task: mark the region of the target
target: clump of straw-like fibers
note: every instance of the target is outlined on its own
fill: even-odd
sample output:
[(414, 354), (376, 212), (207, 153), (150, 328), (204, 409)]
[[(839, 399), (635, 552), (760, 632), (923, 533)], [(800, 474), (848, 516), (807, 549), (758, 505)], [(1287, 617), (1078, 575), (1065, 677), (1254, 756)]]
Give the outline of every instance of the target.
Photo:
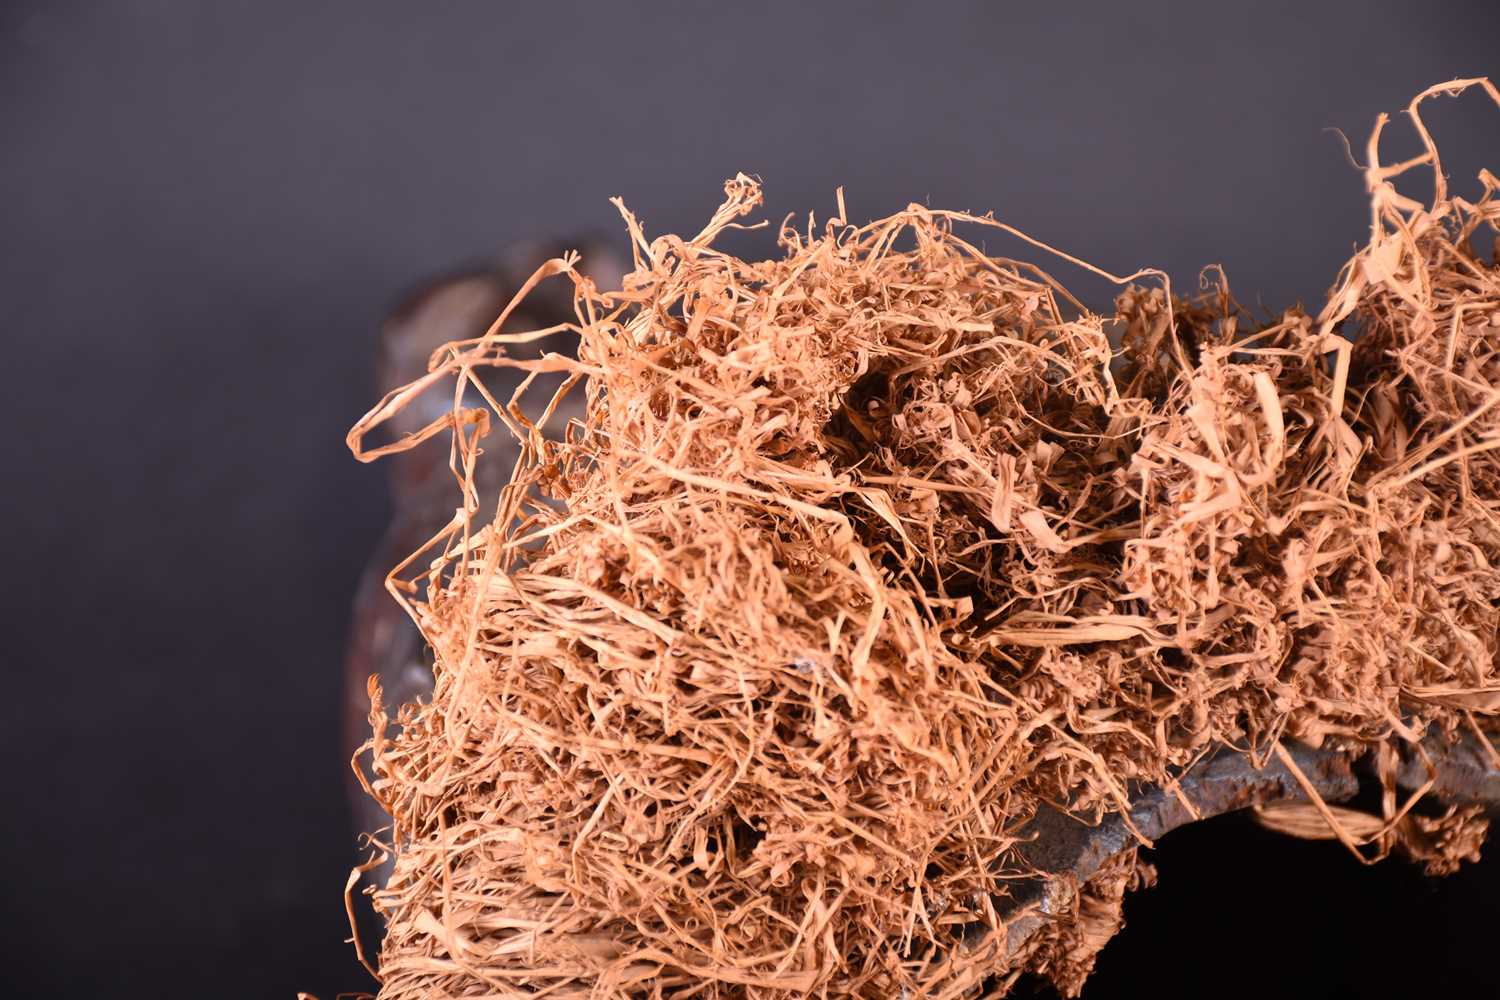
[[(1371, 198), (1371, 241), (1345, 268), (1321, 319), (1325, 326), (1345, 321), (1357, 330), (1349, 388), (1364, 400), (1355, 427), (1369, 448), (1360, 475), (1382, 531), (1381, 565), (1401, 615), (1393, 626), (1403, 647), (1403, 693), (1421, 716), (1433, 705), (1492, 713), (1500, 709), (1500, 391), (1500, 269), (1496, 260), (1496, 234), (1500, 224), (1500, 182), (1488, 169), (1479, 173), (1483, 196), (1475, 203), (1450, 195), (1438, 151), (1419, 113), (1423, 99), (1452, 88), (1446, 85), (1420, 94), (1407, 110), (1425, 149), (1418, 158), (1387, 167), (1379, 162), (1383, 116), (1370, 139), (1366, 175)], [(1394, 184), (1404, 173), (1426, 167), (1436, 187), (1432, 204), (1425, 205), (1399, 194)], [(1499, 105), (1500, 93), (1485, 79), (1475, 82)]]
[(1353, 479), (1361, 448), (1341, 418), (1338, 380), (1348, 364), (1347, 342), (1333, 334), (1317, 335), (1312, 320), (1296, 310), (1260, 330), (1240, 332), (1239, 315), (1225, 291), (1219, 317), (1192, 332), (1194, 362), (1183, 362), (1122, 478), (1136, 486), (1140, 500), (1140, 531), (1125, 543), (1121, 581), (1145, 603), (1163, 648), (1163, 685), (1176, 696), (1157, 710), (1173, 717), (1178, 733), (1196, 747), (1217, 741), (1275, 742), (1281, 731), (1315, 745), (1330, 733), (1361, 735), (1364, 724), (1387, 726), (1388, 693), (1376, 690), (1390, 674), (1390, 636), (1381, 634), (1388, 596), (1381, 580), (1379, 539)]
[[(1158, 781), (1220, 746), (1269, 755), (1286, 739), (1380, 745), (1500, 711), (1495, 660), (1500, 323), (1496, 269), (1470, 248), (1478, 226), (1495, 224), (1494, 179), (1477, 205), (1444, 197), (1425, 208), (1394, 196), (1371, 143), (1375, 230), (1323, 313), (1251, 327), (1224, 288), (1195, 304), (1089, 269), (1123, 286), (1113, 319), (1093, 314), (1036, 266), (985, 254), (973, 234), (1021, 235), (990, 218), (916, 207), (859, 228), (845, 219), (780, 232), (780, 257), (747, 262), (715, 249), (715, 239), (760, 205), (760, 185), (740, 175), (701, 234), (651, 239), (622, 205), (636, 264), (619, 289), (601, 290), (562, 257), (532, 278), (574, 283), (577, 357), (507, 353), (559, 329), (489, 335), (441, 348), (425, 378), (389, 395), (350, 435), (365, 457), (448, 432), (460, 503), (451, 524), (391, 577), (435, 653), (433, 698), (388, 711), (374, 686), (369, 788), (390, 814), (394, 873), (373, 899), (387, 926), (379, 970), (387, 1000), (475, 996), (941, 996), (1003, 986), (1028, 967), (1075, 992), (1119, 918), (1119, 897), (1148, 871), (1124, 854), (1038, 942), (1014, 954), (1005, 941), (1007, 887), (1026, 872), (1012, 849), (1039, 803), (1063, 804), (1087, 819), (1126, 808), (1130, 781)], [(1483, 825), (1415, 814), (1364, 835), (1339, 827), (1350, 847), (1420, 841), (1430, 857), (1471, 856)], [(363, 435), (439, 384), (454, 390), (454, 412), (382, 450), (362, 451)], [(496, 502), (476, 487), (485, 436), (496, 419), (518, 440), (521, 458)], [(527, 373), (514, 397), (495, 399), (479, 374), (498, 365)], [(1337, 331), (1350, 316), (1365, 333), (1354, 351)], [(561, 381), (549, 402), (530, 400), (541, 378)], [(550, 426), (581, 395), (584, 417)], [(1110, 348), (1109, 325), (1124, 330), (1124, 354)]]

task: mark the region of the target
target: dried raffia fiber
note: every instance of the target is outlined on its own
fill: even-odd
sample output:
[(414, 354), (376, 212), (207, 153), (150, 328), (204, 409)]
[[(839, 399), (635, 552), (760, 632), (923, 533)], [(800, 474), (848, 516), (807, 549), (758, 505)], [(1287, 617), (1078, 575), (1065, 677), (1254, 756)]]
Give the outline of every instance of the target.
[(1124, 925), (1122, 906), (1126, 892), (1155, 884), (1155, 870), (1138, 859), (1138, 849), (1132, 849), (1115, 856), (1068, 898), (1065, 907), (1059, 908), (1055, 919), (1029, 941), (1021, 954), (1011, 956), (1012, 965), (1047, 977), (1064, 996), (1077, 996), (1093, 969), (1098, 952)]
[[(1327, 734), (1363, 735), (1365, 726), (1388, 727), (1389, 691), (1368, 699), (1390, 676), (1390, 637), (1382, 634), (1384, 591), (1376, 530), (1359, 507), (1358, 484), (1352, 481), (1359, 450), (1334, 407), (1335, 384), (1347, 361), (1347, 343), (1335, 335), (1317, 336), (1310, 318), (1296, 311), (1244, 337), (1227, 299), (1222, 317), (1193, 336), (1197, 361), (1177, 374), (1122, 479), (1139, 485), (1141, 531), (1124, 544), (1123, 582), (1144, 601), (1173, 661), (1162, 666), (1161, 685), (1177, 694), (1155, 711), (1192, 746), (1241, 737), (1259, 743), (1285, 733), (1316, 746)], [(1324, 355), (1337, 358), (1330, 372)]]
[[(1413, 160), (1386, 167), (1378, 159), (1383, 117), (1370, 137), (1366, 175), (1372, 214), (1370, 242), (1346, 267), (1321, 319), (1323, 326), (1350, 321), (1358, 327), (1349, 391), (1365, 398), (1356, 427), (1369, 449), (1362, 471), (1370, 506), (1381, 513), (1382, 564), (1402, 615), (1399, 635), (1412, 666), (1403, 681), (1411, 698), (1420, 704), (1489, 712), (1500, 710), (1500, 679), (1495, 674), (1500, 601), (1500, 267), (1494, 257), (1500, 183), (1487, 169), (1479, 177), (1483, 193), (1477, 204), (1450, 196), (1438, 151), (1419, 113), (1425, 98), (1454, 88), (1446, 84), (1420, 94), (1407, 109), (1426, 150)], [(1394, 181), (1419, 166), (1429, 168), (1436, 188), (1432, 205), (1423, 205), (1399, 194)], [(1488, 80), (1472, 81), (1500, 105), (1500, 93)]]
[[(390, 577), (435, 652), (433, 698), (387, 710), (373, 684), (368, 788), (393, 817), (380, 849), (395, 856), (393, 875), (372, 897), (385, 922), (380, 995), (391, 1000), (481, 996), (954, 996), (1003, 987), (1028, 968), (1075, 993), (1118, 920), (1124, 889), (1151, 876), (1130, 853), (1092, 879), (1046, 933), (1012, 955), (1001, 915), (1013, 878), (1027, 874), (1011, 849), (1039, 802), (1063, 803), (1083, 817), (1122, 811), (1131, 780), (1160, 781), (1220, 745), (1269, 757), (1289, 738), (1383, 747), (1437, 724), (1452, 732), (1499, 712), (1495, 634), (1500, 360), (1495, 266), (1472, 249), (1478, 227), (1495, 225), (1494, 178), (1481, 202), (1402, 200), (1370, 147), (1375, 227), (1323, 311), (1251, 328), (1224, 287), (1195, 303), (1115, 278), (1125, 355), (1111, 350), (1106, 323), (1035, 266), (984, 254), (965, 231), (1018, 234), (990, 218), (915, 207), (860, 228), (839, 215), (821, 230), (782, 228), (780, 258), (751, 263), (715, 250), (714, 239), (760, 205), (759, 184), (740, 175), (701, 234), (652, 240), (621, 205), (636, 259), (620, 290), (601, 290), (562, 257), (534, 277), (574, 282), (577, 357), (512, 358), (506, 350), (558, 331), (488, 336), (439, 349), (425, 378), (389, 395), (350, 434), (364, 458), (448, 432), (460, 504), (450, 525)], [(1441, 870), (1472, 854), (1485, 829), (1473, 811), (1421, 816), (1389, 789), (1380, 823), (1349, 823), (1321, 802), (1315, 818), (1353, 848), (1400, 846)], [(453, 389), (454, 412), (384, 449), (364, 449), (364, 434), (439, 385)], [(522, 454), (491, 519), (476, 476), (493, 419), (515, 436)], [(495, 400), (478, 374), (499, 365), (529, 374), (513, 398)], [(586, 408), (557, 435), (549, 423), (570, 394)], [(526, 398), (543, 374), (563, 380), (549, 404)], [(1338, 331), (1352, 317), (1365, 334), (1353, 352)], [(1267, 820), (1294, 831), (1310, 817), (1284, 813)], [(486, 397), (487, 410), (464, 409), (465, 388)]]

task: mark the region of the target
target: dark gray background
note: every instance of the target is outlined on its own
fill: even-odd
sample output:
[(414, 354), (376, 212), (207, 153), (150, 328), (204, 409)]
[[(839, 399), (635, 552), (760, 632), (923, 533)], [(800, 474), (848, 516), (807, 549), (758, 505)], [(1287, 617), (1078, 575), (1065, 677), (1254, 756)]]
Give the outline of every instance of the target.
[[(1500, 69), (1500, 5), (1487, 3), (726, 5), (11, 3), (0, 8), (0, 271), (5, 659), (0, 992), (18, 996), (277, 996), (366, 985), (346, 945), (339, 893), (354, 846), (342, 786), (347, 751), (338, 730), (339, 665), (350, 592), (386, 515), (381, 471), (353, 463), (342, 434), (372, 400), (370, 345), (382, 312), (412, 280), (518, 239), (616, 225), (607, 197), (623, 194), (654, 232), (699, 227), (737, 169), (765, 178), (769, 215), (830, 209), (840, 183), (857, 220), (917, 202), (988, 211), (1112, 270), (1163, 265), (1187, 288), (1202, 264), (1223, 263), (1241, 297), (1275, 307), (1319, 296), (1367, 227), (1361, 181), (1329, 127), (1348, 131), (1358, 154), (1377, 110), (1397, 111), (1425, 84)], [(1500, 883), (1495, 858), (1455, 879), (1429, 882), (1401, 863), (1363, 871), (1330, 846), (1285, 843), (1234, 821), (1172, 839), (1159, 854), (1165, 884), (1127, 909), (1132, 926), (1108, 951), (1087, 996), (1190, 995), (1223, 987), (1309, 996), (1391, 995), (1419, 984), (1475, 994), (1491, 990)], [(1459, 181), (1500, 165), (1500, 112), (1472, 98), (1434, 109), (1433, 121)], [(1107, 289), (1077, 281), (1101, 306)]]

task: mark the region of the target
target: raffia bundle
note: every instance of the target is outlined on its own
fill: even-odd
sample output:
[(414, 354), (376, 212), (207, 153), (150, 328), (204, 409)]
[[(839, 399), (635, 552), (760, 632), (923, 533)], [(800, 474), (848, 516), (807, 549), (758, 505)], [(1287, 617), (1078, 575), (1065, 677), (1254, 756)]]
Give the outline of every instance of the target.
[[(388, 712), (374, 686), (368, 787), (393, 818), (383, 844), (395, 871), (373, 900), (386, 921), (381, 996), (390, 1000), (483, 996), (943, 996), (1004, 987), (1028, 967), (1075, 991), (1117, 920), (1124, 886), (1149, 875), (1127, 856), (1086, 912), (1019, 957), (1008, 952), (1003, 917), (1019, 830), (1041, 802), (1065, 803), (1085, 817), (1123, 809), (1131, 780), (1155, 780), (1223, 745), (1266, 756), (1287, 739), (1384, 745), (1438, 725), (1452, 732), (1500, 712), (1496, 625), (1500, 586), (1500, 273), (1472, 245), (1500, 211), (1492, 175), (1477, 205), (1446, 196), (1425, 207), (1394, 194), (1395, 169), (1378, 167), (1378, 132), (1371, 142), (1372, 234), (1317, 319), (1296, 312), (1251, 329), (1225, 288), (1192, 304), (1090, 268), (1123, 286), (1113, 318), (1093, 314), (1036, 266), (984, 254), (965, 231), (1018, 233), (989, 218), (917, 207), (859, 228), (844, 219), (781, 232), (781, 257), (752, 263), (715, 250), (715, 239), (761, 203), (758, 183), (740, 175), (701, 234), (650, 240), (622, 205), (636, 260), (621, 289), (600, 291), (564, 257), (534, 277), (575, 282), (577, 357), (514, 358), (506, 350), (557, 332), (499, 333), (440, 349), (427, 377), (390, 395), (350, 433), (355, 452), (366, 458), (449, 431), (461, 505), (449, 527), (391, 576), (436, 656), (434, 697)], [(1473, 854), (1484, 827), (1472, 813), (1395, 817), (1363, 831), (1322, 810), (1350, 846), (1405, 847), (1445, 868)], [(363, 435), (436, 385), (456, 385), (454, 412), (385, 449), (363, 450)], [(522, 456), (498, 499), (478, 495), (484, 436), (496, 418), (517, 438)], [(479, 373), (499, 365), (527, 373), (513, 399), (494, 399)], [(585, 416), (555, 430), (548, 421), (581, 393)], [(562, 381), (549, 403), (527, 402), (543, 375)], [(1353, 350), (1339, 332), (1352, 321), (1363, 334)], [(465, 385), (489, 405), (464, 410)]]

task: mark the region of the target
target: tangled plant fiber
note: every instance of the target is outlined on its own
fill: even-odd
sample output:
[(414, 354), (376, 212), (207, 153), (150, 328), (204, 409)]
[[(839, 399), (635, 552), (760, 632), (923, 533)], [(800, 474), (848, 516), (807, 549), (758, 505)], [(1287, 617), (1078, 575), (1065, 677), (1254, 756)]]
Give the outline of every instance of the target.
[[(1479, 733), (1500, 709), (1500, 270), (1474, 244), (1500, 213), (1491, 173), (1476, 204), (1449, 196), (1418, 106), (1431, 95), (1492, 84), (1460, 80), (1421, 94), (1409, 109), (1427, 154), (1391, 168), (1379, 165), (1379, 127), (1369, 145), (1372, 238), (1344, 269), (1323, 312), (1251, 325), (1225, 285), (1184, 303), (1151, 271), (1116, 279), (983, 217), (916, 207), (859, 228), (845, 219), (781, 230), (779, 258), (745, 262), (716, 249), (714, 240), (761, 204), (759, 183), (741, 174), (702, 233), (652, 239), (621, 204), (636, 263), (619, 290), (600, 290), (565, 256), (533, 277), (574, 282), (577, 356), (512, 357), (514, 348), (560, 332), (500, 333), (443, 347), (424, 378), (387, 396), (349, 436), (363, 459), (449, 432), (460, 503), (451, 524), (389, 579), (435, 653), (433, 698), (388, 710), (373, 683), (367, 786), (393, 819), (379, 843), (395, 870), (372, 900), (387, 924), (379, 971), (387, 1000), (492, 996), (951, 996), (1003, 991), (1028, 968), (1075, 993), (1119, 918), (1119, 897), (1151, 873), (1128, 854), (1037, 945), (1015, 955), (1006, 946), (1005, 902), (1026, 870), (1013, 850), (1039, 803), (1063, 804), (1086, 821), (1126, 809), (1131, 782), (1156, 781), (1224, 746), (1267, 759), (1287, 740), (1390, 749), (1432, 729)], [(1473, 810), (1421, 816), (1389, 786), (1383, 816), (1363, 823), (1322, 804), (1272, 820), (1286, 830), (1321, 824), (1368, 860), (1400, 847), (1441, 872), (1474, 855), (1485, 828)], [(981, 251), (984, 233), (1007, 233), (1122, 286), (1113, 317), (1094, 315), (1042, 269)], [(364, 435), (439, 384), (454, 389), (454, 411), (390, 446), (365, 449)], [(518, 442), (521, 457), (497, 499), (478, 495), (485, 436), (497, 419)], [(1424, 165), (1440, 180), (1430, 206), (1397, 194), (1394, 179)], [(497, 399), (478, 374), (498, 365), (524, 374), (513, 397)], [(547, 378), (557, 387), (548, 402), (529, 401)], [(554, 426), (581, 395), (584, 415)]]

